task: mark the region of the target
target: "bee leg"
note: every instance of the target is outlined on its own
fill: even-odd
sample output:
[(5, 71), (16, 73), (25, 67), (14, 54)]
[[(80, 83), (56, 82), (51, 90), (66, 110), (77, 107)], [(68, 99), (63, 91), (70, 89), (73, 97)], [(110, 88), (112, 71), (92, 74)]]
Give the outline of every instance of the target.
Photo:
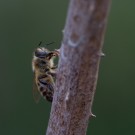
[(51, 51), (48, 55), (49, 60), (50, 59), (54, 56), (56, 57), (60, 55), (58, 54), (60, 54), (58, 50), (54, 50), (56, 51)]
[(52, 69), (57, 69), (58, 65), (56, 65), (51, 68)]
[(49, 72), (51, 71), (48, 72), (46, 73), (50, 75), (54, 78), (56, 78), (56, 72)]
[(51, 52), (47, 54), (47, 59), (50, 60), (53, 56), (53, 52)]
[(50, 54), (53, 56), (58, 57), (60, 54), (59, 50), (53, 50), (55, 51), (51, 51)]
[(60, 54), (60, 49), (55, 49), (55, 51), (54, 51), (57, 56), (61, 55)]
[(58, 66), (56, 65), (55, 67), (54, 65), (48, 73), (50, 75), (54, 78), (56, 78), (56, 71)]

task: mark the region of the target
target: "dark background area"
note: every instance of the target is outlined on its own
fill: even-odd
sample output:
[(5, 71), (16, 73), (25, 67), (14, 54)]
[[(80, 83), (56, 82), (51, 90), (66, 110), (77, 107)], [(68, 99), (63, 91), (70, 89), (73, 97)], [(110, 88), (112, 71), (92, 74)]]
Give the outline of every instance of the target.
[[(50, 49), (59, 48), (62, 38), (62, 31), (64, 27), (67, 9), (69, 1), (65, 1), (61, 0), (57, 1), (47, 0), (1, 0), (0, 3), (0, 67), (1, 65), (0, 75), (0, 135), (44, 135), (46, 131), (51, 105), (51, 104), (42, 99), (37, 105), (32, 96), (33, 78), (31, 68), (32, 53), (40, 41), (47, 43), (54, 41), (56, 43), (50, 46)], [(135, 56), (135, 46), (134, 44), (135, 40), (134, 36), (135, 26), (135, 7), (134, 9), (135, 1), (131, 0), (113, 0), (108, 22), (103, 51), (107, 55), (101, 60), (99, 77), (93, 108), (93, 112), (97, 117), (92, 119), (91, 123), (89, 123), (88, 132), (87, 134), (100, 135), (98, 134), (111, 135), (131, 135), (135, 134), (134, 126), (135, 122), (135, 81), (135, 64), (134, 60)]]

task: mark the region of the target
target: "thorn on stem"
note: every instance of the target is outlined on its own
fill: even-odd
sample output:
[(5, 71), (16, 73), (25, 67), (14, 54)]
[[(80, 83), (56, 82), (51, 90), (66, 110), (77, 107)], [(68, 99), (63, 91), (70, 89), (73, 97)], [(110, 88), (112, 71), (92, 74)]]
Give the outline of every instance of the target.
[(101, 52), (98, 54), (100, 57), (104, 57), (106, 55), (102, 52)]
[(89, 119), (93, 117), (96, 118), (96, 117), (97, 116), (92, 113), (90, 113), (90, 115)]
[(104, 57), (105, 55), (102, 51), (100, 54), (101, 57)]
[(92, 112), (90, 115), (92, 117), (96, 117), (96, 114), (95, 116)]
[(63, 29), (62, 32), (63, 33), (66, 31)]

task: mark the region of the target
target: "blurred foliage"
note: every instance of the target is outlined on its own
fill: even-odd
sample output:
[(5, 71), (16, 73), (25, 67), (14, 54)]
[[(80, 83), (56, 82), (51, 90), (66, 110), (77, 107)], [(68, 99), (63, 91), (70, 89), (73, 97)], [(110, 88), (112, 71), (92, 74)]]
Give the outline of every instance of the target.
[[(1, 17), (0, 26), (0, 59), (1, 63), (0, 78), (0, 107), (1, 105), (0, 114), (0, 134), (9, 135), (25, 135), (43, 135), (45, 134), (49, 116), (51, 104), (42, 100), (39, 104), (35, 104), (32, 95), (32, 86), (33, 78), (31, 68), (31, 63), (32, 53), (40, 41), (47, 43), (55, 40), (55, 44), (50, 46), (50, 49), (59, 48), (62, 38), (62, 30), (64, 27), (67, 9), (69, 1), (58, 0), (60, 1), (42, 0), (0, 0), (0, 19)], [(121, 134), (125, 135), (130, 134), (134, 134), (135, 110), (134, 104), (135, 100), (134, 96), (135, 94), (135, 85), (134, 81), (135, 75), (135, 65), (134, 61), (135, 55), (135, 46), (133, 45), (135, 41), (134, 34), (134, 25), (135, 21), (134, 16), (134, 7), (135, 1), (131, 0), (128, 1), (124, 0), (113, 0), (110, 14), (108, 24), (103, 51), (107, 55), (101, 61), (98, 83), (93, 106), (93, 112), (97, 117), (90, 122), (87, 134), (92, 134), (96, 135), (101, 134), (108, 135), (117, 135)]]

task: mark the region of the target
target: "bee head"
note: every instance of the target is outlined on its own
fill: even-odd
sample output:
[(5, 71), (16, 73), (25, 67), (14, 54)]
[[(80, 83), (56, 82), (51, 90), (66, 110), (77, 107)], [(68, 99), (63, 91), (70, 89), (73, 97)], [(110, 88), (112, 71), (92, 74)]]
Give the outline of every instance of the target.
[(43, 48), (37, 48), (34, 53), (36, 57), (40, 58), (44, 58), (48, 55), (49, 51), (48, 49), (41, 47)]
[[(40, 47), (36, 49), (34, 53), (35, 53), (35, 56), (39, 58), (43, 58), (47, 57), (50, 51), (44, 47)], [(46, 44), (46, 46), (54, 43), (55, 42), (51, 42), (51, 43)], [(39, 47), (42, 43), (42, 42), (41, 40), (40, 43), (38, 45)]]

